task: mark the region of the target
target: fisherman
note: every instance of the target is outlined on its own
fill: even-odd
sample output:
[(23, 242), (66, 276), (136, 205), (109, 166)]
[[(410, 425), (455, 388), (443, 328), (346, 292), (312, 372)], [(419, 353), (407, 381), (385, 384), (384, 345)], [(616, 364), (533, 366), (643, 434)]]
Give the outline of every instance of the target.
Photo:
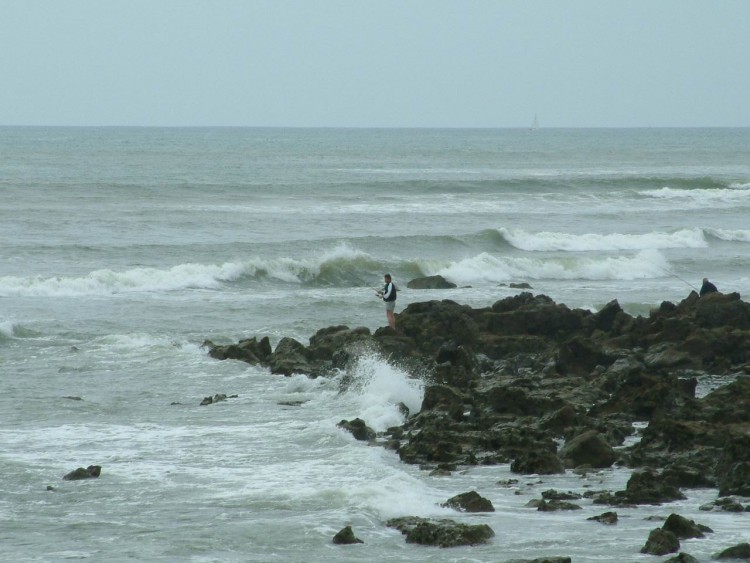
[(716, 286), (707, 279), (709, 278), (703, 278), (703, 282), (699, 294), (701, 297), (709, 293), (714, 293), (718, 291)]
[(378, 291), (378, 295), (382, 298), (385, 303), (386, 314), (389, 326), (392, 330), (396, 331), (396, 324), (394, 312), (397, 295), (397, 289), (390, 274), (386, 273), (384, 276), (384, 286), (382, 290)]

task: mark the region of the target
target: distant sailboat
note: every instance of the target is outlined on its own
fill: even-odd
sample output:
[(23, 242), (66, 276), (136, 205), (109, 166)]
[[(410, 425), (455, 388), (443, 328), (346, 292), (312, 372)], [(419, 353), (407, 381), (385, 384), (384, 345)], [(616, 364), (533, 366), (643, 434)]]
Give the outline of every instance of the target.
[(532, 124), (530, 128), (530, 131), (536, 131), (539, 127), (538, 118), (536, 114), (535, 113), (534, 118)]

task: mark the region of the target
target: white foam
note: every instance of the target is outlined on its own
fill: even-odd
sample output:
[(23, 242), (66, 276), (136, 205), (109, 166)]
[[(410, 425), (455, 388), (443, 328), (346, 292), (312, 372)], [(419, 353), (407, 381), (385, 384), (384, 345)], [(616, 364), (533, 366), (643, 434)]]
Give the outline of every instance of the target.
[(429, 271), (427, 275), (438, 274), (459, 285), (465, 285), (475, 283), (499, 283), (517, 279), (561, 279), (572, 280), (577, 279), (600, 280), (630, 280), (663, 277), (669, 269), (665, 258), (656, 250), (642, 250), (634, 256), (620, 256), (601, 258), (580, 257), (576, 256), (549, 259), (498, 257), (485, 253), (454, 263), (437, 271)]
[(706, 248), (708, 244), (701, 229), (683, 229), (670, 233), (659, 231), (641, 234), (626, 234), (618, 233), (604, 234), (590, 233), (578, 235), (568, 233), (550, 232), (542, 232), (532, 233), (522, 230), (514, 230), (502, 228), (500, 232), (508, 243), (517, 248), (529, 251), (559, 251), (636, 250), (640, 250), (656, 248)]
[(750, 242), (750, 230), (746, 230), (709, 229), (705, 230), (711, 235), (722, 240), (728, 241), (745, 242)]
[(678, 189), (667, 187), (651, 190), (643, 190), (640, 194), (652, 198), (672, 201), (673, 203), (677, 203), (681, 200), (691, 205), (709, 205), (718, 203), (727, 204), (748, 203), (750, 200), (750, 191), (748, 184), (735, 184), (731, 187), (725, 188), (703, 189)]
[(359, 358), (351, 370), (352, 381), (344, 394), (344, 399), (351, 402), (349, 409), (353, 416), (361, 418), (372, 428), (377, 431), (384, 431), (389, 427), (403, 424), (404, 418), (398, 404), (403, 403), (412, 415), (420, 410), (423, 396), (423, 381), (411, 377), (404, 371), (389, 364), (376, 354), (369, 354)]
[(320, 255), (305, 259), (284, 258), (272, 259), (257, 258), (240, 262), (227, 262), (221, 265), (190, 263), (181, 264), (167, 269), (147, 268), (137, 268), (120, 272), (107, 269), (96, 270), (84, 276), (28, 277), (0, 276), (0, 296), (33, 296), (66, 297), (86, 295), (106, 295), (145, 292), (166, 292), (190, 289), (219, 289), (223, 283), (235, 281), (245, 276), (253, 277), (263, 275), (289, 283), (301, 283), (315, 278), (327, 264), (368, 259), (369, 255), (346, 244), (340, 244), (332, 249), (322, 251)]
[(14, 335), (15, 324), (12, 322), (7, 320), (5, 321), (0, 321), (0, 339), (7, 338), (12, 338)]

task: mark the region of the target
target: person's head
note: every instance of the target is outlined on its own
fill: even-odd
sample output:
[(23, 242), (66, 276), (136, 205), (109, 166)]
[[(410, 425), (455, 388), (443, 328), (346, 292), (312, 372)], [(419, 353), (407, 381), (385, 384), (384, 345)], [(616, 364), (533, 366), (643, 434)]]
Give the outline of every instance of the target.
[(703, 279), (703, 283), (707, 283), (709, 281), (707, 277), (704, 277)]
[(390, 274), (386, 273), (384, 276), (384, 280), (386, 283), (390, 283), (392, 279)]

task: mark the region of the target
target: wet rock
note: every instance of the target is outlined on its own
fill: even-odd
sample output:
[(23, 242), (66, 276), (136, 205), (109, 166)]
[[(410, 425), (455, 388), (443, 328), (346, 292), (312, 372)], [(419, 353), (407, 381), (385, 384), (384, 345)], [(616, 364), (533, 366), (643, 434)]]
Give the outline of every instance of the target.
[(723, 450), (722, 455), (718, 462), (716, 470), (720, 496), (738, 495), (743, 496), (750, 496), (750, 435), (743, 434), (735, 436), (728, 440)]
[(578, 493), (557, 491), (558, 490), (550, 489), (542, 492), (541, 494), (543, 499), (548, 501), (555, 500), (577, 500), (582, 498), (582, 495)]
[(353, 435), (355, 439), (363, 441), (370, 441), (376, 439), (376, 432), (365, 423), (365, 421), (359, 418), (356, 418), (350, 421), (342, 420), (337, 425), (338, 427), (348, 431)]
[(213, 396), (207, 396), (200, 402), (200, 406), (205, 406), (213, 404), (224, 401), (231, 398), (238, 398), (237, 394), (232, 395), (220, 394), (216, 394)]
[(448, 300), (410, 303), (405, 310), (398, 316), (398, 327), (401, 334), (412, 342), (416, 343), (422, 353), (434, 356), (442, 346), (449, 342), (472, 350), (479, 337), (479, 329), (473, 317), (473, 311), (470, 307)]
[(97, 465), (91, 465), (86, 468), (80, 467), (70, 472), (63, 477), (63, 480), (78, 480), (94, 478), (99, 478), (101, 471), (101, 466)]
[(581, 336), (574, 336), (560, 346), (557, 362), (557, 369), (562, 374), (573, 374), (588, 375), (598, 366), (602, 366), (606, 367), (614, 363), (615, 358), (605, 353), (597, 343), (588, 338)]
[(421, 411), (437, 410), (444, 411), (452, 420), (462, 420), (464, 411), (464, 398), (458, 391), (453, 388), (446, 385), (429, 385), (424, 388), (423, 401), (421, 407)]
[(292, 338), (286, 337), (279, 342), (270, 359), (269, 364), (271, 369), (271, 373), (289, 376), (295, 373), (302, 373), (312, 375), (313, 369), (306, 347), (299, 342)]
[(591, 517), (586, 520), (596, 521), (608, 525), (615, 525), (618, 521), (618, 517), (617, 513), (612, 511), (608, 511), (596, 516)]
[(305, 356), (317, 364), (331, 363), (333, 367), (343, 368), (355, 357), (371, 350), (372, 339), (370, 331), (366, 326), (353, 329), (342, 325), (324, 328), (317, 331), (310, 339), (310, 343)]
[(565, 501), (559, 500), (552, 500), (548, 502), (543, 500), (538, 506), (536, 510), (544, 512), (549, 512), (563, 510), (579, 510), (583, 508), (576, 504)]
[(483, 497), (475, 491), (472, 491), (463, 493), (450, 498), (444, 503), (441, 506), (455, 509), (464, 512), (494, 512), (495, 510), (490, 500)]
[(746, 560), (750, 559), (750, 543), (741, 543), (724, 550), (713, 557), (719, 560), (733, 559), (742, 560), (742, 559)]
[(706, 503), (698, 508), (702, 511), (714, 511), (737, 512), (750, 511), (750, 505), (744, 505), (732, 497), (727, 497), (723, 498), (720, 498), (710, 503)]
[(533, 450), (535, 451), (524, 452), (512, 462), (510, 469), (513, 473), (548, 475), (566, 473), (561, 461), (555, 453), (543, 450)]
[(457, 285), (448, 281), (442, 276), (438, 275), (429, 276), (412, 279), (407, 284), (407, 288), (412, 289), (452, 289), (457, 287)]
[(660, 556), (679, 551), (680, 547), (679, 539), (671, 532), (660, 529), (653, 529), (650, 533), (646, 543), (640, 552), (643, 553)]
[(705, 533), (710, 533), (714, 531), (710, 528), (703, 525), (697, 524), (693, 521), (673, 513), (667, 519), (662, 527), (663, 530), (671, 532), (680, 539), (699, 538), (705, 537)]
[(663, 563), (700, 563), (698, 559), (684, 552), (678, 553), (678, 555), (667, 560)]
[(461, 524), (449, 519), (432, 520), (415, 517), (405, 517), (389, 520), (386, 525), (397, 529), (405, 535), (407, 543), (413, 543), (437, 546), (446, 548), (459, 546), (485, 544), (494, 536), (494, 532), (487, 524), (476, 525)]
[(332, 543), (339, 545), (345, 545), (365, 543), (360, 539), (355, 537), (354, 533), (351, 526), (347, 526), (339, 531), (333, 538)]
[(265, 336), (259, 342), (256, 337), (249, 339), (244, 339), (235, 344), (223, 346), (217, 346), (209, 341), (204, 342), (204, 346), (209, 347), (209, 355), (214, 358), (220, 360), (233, 359), (247, 362), (253, 365), (261, 364), (267, 365), (272, 353), (269, 337)]
[(618, 506), (623, 506), (643, 504), (657, 504), (686, 499), (683, 493), (674, 485), (662, 478), (660, 474), (650, 469), (633, 472), (624, 491), (618, 491), (613, 494), (605, 493), (594, 498), (594, 504), (608, 504)]
[(591, 430), (579, 435), (566, 443), (559, 451), (558, 455), (568, 467), (576, 467), (586, 465), (595, 468), (606, 468), (611, 466), (616, 461), (617, 456), (613, 448), (604, 438), (600, 433), (594, 430)]
[(724, 294), (720, 293), (714, 293), (704, 296), (698, 301), (695, 307), (695, 320), (698, 325), (705, 327), (730, 327), (745, 330), (750, 329), (750, 304), (741, 301), (739, 293)]

